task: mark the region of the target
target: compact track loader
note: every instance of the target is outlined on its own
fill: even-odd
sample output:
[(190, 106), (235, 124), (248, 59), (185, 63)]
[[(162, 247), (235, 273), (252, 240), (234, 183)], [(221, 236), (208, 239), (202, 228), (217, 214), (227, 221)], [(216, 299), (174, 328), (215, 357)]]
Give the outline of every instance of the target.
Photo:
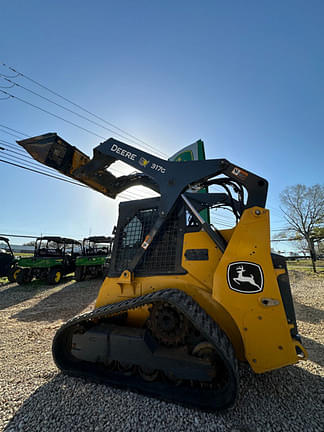
[[(285, 259), (270, 252), (269, 211), (265, 209), (268, 184), (266, 180), (224, 159), (180, 162), (166, 161), (111, 138), (96, 147), (92, 160), (55, 134), (51, 133), (19, 142), (35, 159), (71, 177), (112, 198), (131, 186), (143, 185), (159, 193), (160, 197), (121, 203), (108, 276), (104, 280), (98, 295), (95, 308), (92, 312), (73, 318), (59, 329), (53, 341), (53, 356), (58, 367), (69, 375), (85, 377), (137, 390), (161, 398), (208, 410), (224, 409), (234, 404), (238, 391), (238, 361), (247, 361), (255, 373), (261, 373), (295, 363), (308, 356), (298, 334)], [(217, 230), (200, 215), (204, 209), (226, 207), (235, 215), (237, 222), (233, 229)], [(126, 176), (116, 177), (107, 170), (117, 160), (123, 161), (140, 171)], [(221, 186), (225, 193), (196, 193), (213, 185)]]

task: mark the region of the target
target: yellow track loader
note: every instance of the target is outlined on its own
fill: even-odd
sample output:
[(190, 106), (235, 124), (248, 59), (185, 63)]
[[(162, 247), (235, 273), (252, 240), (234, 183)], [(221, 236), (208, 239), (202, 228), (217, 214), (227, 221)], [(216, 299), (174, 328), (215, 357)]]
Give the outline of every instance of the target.
[[(255, 373), (261, 373), (293, 364), (308, 357), (298, 333), (285, 259), (270, 252), (269, 211), (265, 209), (268, 184), (266, 180), (224, 159), (178, 162), (167, 161), (111, 138), (96, 147), (92, 159), (66, 142), (54, 132), (18, 142), (38, 161), (112, 198), (131, 186), (143, 185), (159, 193), (159, 197), (120, 203), (118, 224), (116, 230), (109, 272), (100, 289), (93, 312), (73, 318), (59, 329), (53, 341), (53, 356), (58, 367), (66, 374), (84, 377), (136, 390), (156, 397), (207, 410), (225, 409), (233, 405), (238, 394), (238, 361), (247, 361)], [(211, 208), (226, 208), (231, 210), (237, 221), (233, 229), (218, 230), (201, 216), (203, 210)], [(116, 177), (109, 172), (109, 168), (116, 160), (124, 162), (136, 169), (137, 173)], [(222, 188), (222, 193), (197, 193), (215, 185)]]

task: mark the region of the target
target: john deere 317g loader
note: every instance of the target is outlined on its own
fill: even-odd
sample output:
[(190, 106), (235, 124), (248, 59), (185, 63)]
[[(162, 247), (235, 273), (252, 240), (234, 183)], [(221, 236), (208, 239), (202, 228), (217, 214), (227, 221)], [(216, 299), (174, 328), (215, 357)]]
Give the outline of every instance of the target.
[[(66, 374), (91, 378), (116, 385), (134, 389), (161, 398), (210, 410), (223, 409), (232, 406), (238, 393), (238, 360), (248, 362), (255, 373), (261, 373), (295, 363), (308, 356), (298, 334), (291, 292), (284, 258), (270, 253), (269, 211), (265, 209), (268, 184), (266, 180), (223, 159), (201, 161), (173, 162), (163, 160), (111, 138), (96, 147), (92, 159), (53, 133), (18, 142), (36, 159), (112, 198), (131, 186), (143, 185), (159, 193), (160, 197), (121, 203), (109, 272), (102, 285), (93, 312), (71, 319), (57, 333), (53, 342), (53, 356), (58, 367)], [(236, 227), (219, 231), (203, 219), (200, 212), (210, 207), (225, 207), (231, 210), (237, 219)], [(141, 172), (116, 178), (107, 169), (117, 160), (125, 162)], [(212, 185), (222, 186), (225, 193), (196, 193)]]

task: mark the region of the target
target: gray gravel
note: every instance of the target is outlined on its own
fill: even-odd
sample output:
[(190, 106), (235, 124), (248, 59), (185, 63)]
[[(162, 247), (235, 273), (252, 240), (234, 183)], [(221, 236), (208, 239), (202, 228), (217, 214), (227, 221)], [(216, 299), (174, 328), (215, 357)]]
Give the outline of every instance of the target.
[(277, 431), (323, 431), (324, 374), (323, 331), (323, 298), (324, 278), (306, 277), (294, 271), (291, 276), (300, 333), (310, 354), (310, 360), (262, 375), (254, 375), (246, 364), (240, 366), (240, 395), (235, 407), (229, 411), (218, 413), (207, 413), (146, 397), (139, 394), (64, 376), (58, 372), (51, 358), (51, 340), (57, 328), (69, 318), (83, 311), (91, 310), (100, 282), (88, 281), (77, 283), (71, 280), (52, 288), (33, 283), (26, 287), (20, 287), (15, 284), (0, 287), (0, 360), (0, 429), (7, 432), (20, 431), (139, 431), (227, 431), (232, 432)]

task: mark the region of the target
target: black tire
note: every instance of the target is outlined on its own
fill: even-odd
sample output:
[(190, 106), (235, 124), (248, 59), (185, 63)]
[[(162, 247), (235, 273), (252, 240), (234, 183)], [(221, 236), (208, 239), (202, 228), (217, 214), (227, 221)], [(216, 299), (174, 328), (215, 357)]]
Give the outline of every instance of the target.
[(57, 284), (61, 281), (62, 277), (62, 269), (60, 268), (51, 268), (48, 273), (47, 278), (47, 282), (50, 284)]
[(10, 283), (16, 282), (16, 274), (18, 270), (16, 267), (14, 267), (10, 269), (8, 274), (7, 277)]
[(83, 266), (78, 266), (77, 268), (76, 266), (75, 273), (75, 280), (79, 282), (79, 281), (83, 281), (85, 278), (85, 270)]
[(19, 285), (23, 285), (28, 283), (31, 282), (32, 278), (32, 275), (30, 270), (26, 268), (24, 269), (18, 269), (15, 271), (15, 275), (16, 281)]
[(33, 278), (33, 276), (32, 271), (28, 271), (27, 273), (26, 271), (25, 278), (25, 284), (27, 284), (31, 282)]

